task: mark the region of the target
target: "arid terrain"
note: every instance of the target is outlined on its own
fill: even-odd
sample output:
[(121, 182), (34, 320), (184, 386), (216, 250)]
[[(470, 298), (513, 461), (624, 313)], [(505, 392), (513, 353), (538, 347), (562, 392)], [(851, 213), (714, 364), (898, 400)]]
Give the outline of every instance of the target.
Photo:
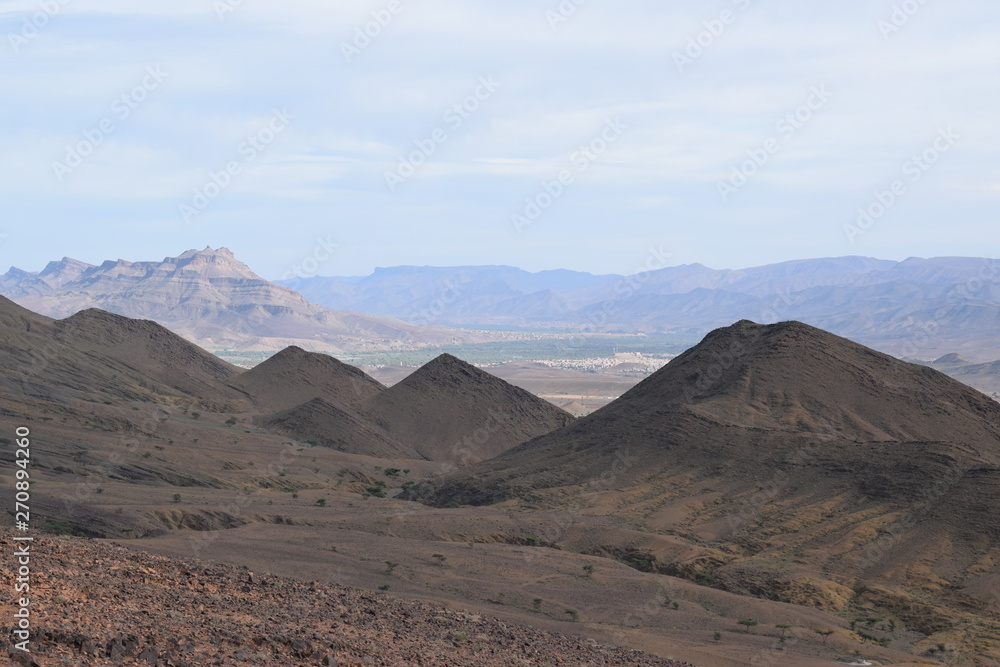
[[(290, 349), (254, 372), (231, 367), (157, 325), (90, 310), (57, 322), (0, 299), (0, 429), (10, 452), (16, 427), (31, 428), (31, 523), (40, 540), (36, 562), (40, 608), (54, 614), (37, 627), (59, 637), (59, 626), (92, 638), (93, 644), (128, 638), (134, 589), (147, 600), (169, 600), (143, 607), (177, 629), (151, 639), (132, 630), (142, 645), (168, 650), (170, 636), (215, 663), (228, 664), (239, 652), (265, 660), (285, 659), (294, 645), (282, 642), (300, 628), (321, 661), (327, 651), (345, 659), (378, 662), (379, 642), (403, 626), (396, 619), (408, 609), (426, 633), (391, 641), (391, 659), (415, 664), (474, 664), (471, 651), (498, 652), (481, 664), (558, 664), (557, 652), (520, 663), (527, 641), (564, 653), (566, 664), (616, 664), (618, 646), (705, 667), (782, 663), (810, 667), (862, 655), (877, 664), (996, 664), (995, 498), (991, 487), (1000, 405), (928, 368), (902, 363), (801, 324), (765, 328), (755, 343), (716, 369), (749, 324), (717, 332), (614, 402), (580, 420), (481, 370), (447, 356), (390, 387), (321, 355)], [(246, 567), (277, 593), (276, 600), (226, 595)], [(345, 428), (343, 442), (322, 440), (315, 417)], [(71, 640), (59, 640), (45, 650), (87, 663)], [(500, 634), (511, 623), (584, 639), (541, 639), (534, 629)], [(185, 562), (126, 555), (108, 540)], [(852, 556), (874, 545), (871, 563), (859, 570)], [(276, 627), (250, 647), (263, 617)], [(808, 457), (783, 463), (790, 447), (807, 448)], [(310, 405), (307, 419), (289, 419), (288, 411)], [(13, 477), (13, 457), (1, 463), (5, 479)], [(422, 421), (405, 410), (421, 400)]]
[[(45, 568), (33, 581), (35, 645), (31, 655), (8, 651), (13, 663), (28, 665), (271, 665), (406, 666), (581, 665), (686, 667), (690, 665), (584, 639), (509, 623), (489, 616), (465, 612), (443, 604), (401, 600), (384, 593), (350, 589), (326, 582), (280, 577), (235, 566), (160, 557), (117, 545), (76, 538), (50, 537), (33, 543), (33, 555)], [(1, 531), (0, 544), (8, 551), (16, 546), (9, 533)]]

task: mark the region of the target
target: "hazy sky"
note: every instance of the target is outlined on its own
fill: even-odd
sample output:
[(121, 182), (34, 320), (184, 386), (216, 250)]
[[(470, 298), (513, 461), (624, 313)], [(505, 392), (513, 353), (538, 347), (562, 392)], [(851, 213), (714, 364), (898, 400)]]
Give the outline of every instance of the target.
[(525, 0), (380, 0), (376, 1), (264, 0), (0, 0), (0, 134), (0, 265), (35, 270), (65, 255), (94, 263), (107, 259), (151, 260), (206, 246), (227, 246), (266, 278), (297, 272), (349, 276), (397, 264), (510, 264), (533, 270), (561, 267), (600, 272), (634, 272), (644, 266), (701, 262), (716, 268), (736, 268), (804, 257), (863, 255), (892, 259), (939, 255), (995, 256), (999, 253), (1000, 155), (1000, 5), (994, 0), (856, 0), (841, 3), (768, 0), (673, 1)]

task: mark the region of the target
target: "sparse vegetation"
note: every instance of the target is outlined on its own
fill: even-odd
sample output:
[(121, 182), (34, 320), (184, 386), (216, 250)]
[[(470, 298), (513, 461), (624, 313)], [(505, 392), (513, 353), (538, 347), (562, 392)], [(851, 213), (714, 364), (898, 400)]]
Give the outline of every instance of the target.
[(45, 531), (52, 534), (59, 535), (67, 535), (72, 534), (72, 527), (68, 520), (57, 520), (55, 521), (48, 521), (45, 526)]
[(385, 563), (387, 567), (387, 573), (392, 574), (399, 564), (396, 562), (390, 560), (386, 560)]
[(446, 556), (442, 554), (437, 553), (432, 555), (432, 558), (436, 559), (439, 562), (437, 563), (443, 565), (446, 560)]
[(174, 493), (172, 499), (174, 504), (175, 503), (176, 504), (181, 502), (182, 498), (181, 494), (177, 493)]
[(534, 611), (540, 613), (542, 610), (542, 605), (544, 601), (542, 598), (533, 598), (533, 605)]
[[(880, 636), (874, 632), (879, 629), (886, 632), (886, 626), (883, 625), (878, 628), (874, 627), (884, 620), (880, 617), (872, 617), (860, 617), (851, 622), (851, 629), (856, 633), (863, 643), (868, 642), (874, 643), (886, 648), (892, 641), (892, 636)], [(864, 625), (864, 628), (857, 628), (858, 624)]]
[(713, 637), (715, 641), (720, 641), (722, 638), (722, 632), (720, 631), (716, 631), (713, 633)]
[(564, 613), (570, 616), (573, 622), (578, 622), (578, 618), (579, 612), (573, 609), (566, 609)]
[(700, 570), (695, 573), (694, 582), (700, 585), (708, 587), (713, 587), (716, 582), (715, 576), (709, 572)]
[(586, 577), (591, 578), (594, 572), (595, 568), (593, 564), (587, 564), (589, 565), (584, 565), (582, 569), (584, 570)]

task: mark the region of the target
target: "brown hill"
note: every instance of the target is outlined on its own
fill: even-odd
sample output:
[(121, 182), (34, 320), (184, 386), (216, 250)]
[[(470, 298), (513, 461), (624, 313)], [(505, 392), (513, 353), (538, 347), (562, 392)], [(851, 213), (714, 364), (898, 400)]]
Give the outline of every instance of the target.
[[(599, 475), (627, 450), (629, 455), (661, 468), (678, 463), (732, 470), (744, 477), (767, 471), (803, 441), (815, 437), (842, 445), (824, 447), (829, 456), (845, 459), (842, 472), (856, 473), (856, 483), (868, 478), (881, 463), (876, 460), (850, 460), (851, 454), (838, 447), (878, 447), (904, 462), (923, 455), (932, 441), (972, 447), (978, 456), (990, 458), (1000, 453), (1000, 404), (933, 369), (901, 361), (801, 323), (762, 325), (744, 321), (716, 331), (609, 405), (567, 427), (521, 446), (452, 479), (458, 485), (473, 474), (479, 491), (466, 496), (448, 479), (437, 492), (439, 501), (471, 503), (493, 502), (559, 486), (586, 482)], [(643, 464), (630, 472), (633, 476), (650, 472)]]
[[(610, 405), (562, 429), (526, 443), (495, 458), (419, 486), (410, 496), (439, 505), (509, 502), (529, 506), (591, 508), (588, 512), (611, 512), (653, 532), (689, 538), (701, 553), (686, 558), (653, 549), (640, 560), (663, 571), (714, 582), (736, 591), (838, 611), (851, 607), (886, 610), (928, 634), (982, 621), (1000, 578), (1000, 528), (995, 519), (1000, 503), (1000, 404), (933, 369), (901, 361), (797, 322), (764, 326), (744, 321), (716, 331)], [(622, 545), (603, 545), (608, 553), (621, 553)]]
[(491, 458), (519, 444), (572, 422), (573, 418), (570, 414), (539, 398), (449, 354), (443, 354), (423, 366), (400, 382), (378, 394), (368, 404), (365, 411), (394, 438), (427, 459), (464, 465)]
[(358, 369), (325, 354), (308, 352), (296, 346), (290, 346), (234, 379), (232, 385), (248, 394), (257, 406), (268, 412), (283, 411), (316, 398), (322, 398), (334, 404), (356, 407), (383, 390), (384, 386)]
[(168, 401), (184, 398), (215, 405), (241, 402), (241, 395), (225, 384), (241, 370), (192, 345), (155, 322), (135, 320), (96, 310), (88, 310), (58, 321), (33, 313), (0, 296), (0, 353), (4, 361), (0, 375), (0, 390), (40, 399), (64, 402), (73, 399), (113, 398), (131, 400)]
[(117, 365), (134, 370), (147, 380), (161, 384), (181, 393), (214, 401), (236, 399), (237, 395), (232, 391), (226, 391), (225, 383), (238, 375), (241, 370), (194, 345), (155, 322), (148, 320), (137, 320), (95, 309), (88, 309), (55, 323), (56, 339), (79, 351), (107, 359), (110, 365)]

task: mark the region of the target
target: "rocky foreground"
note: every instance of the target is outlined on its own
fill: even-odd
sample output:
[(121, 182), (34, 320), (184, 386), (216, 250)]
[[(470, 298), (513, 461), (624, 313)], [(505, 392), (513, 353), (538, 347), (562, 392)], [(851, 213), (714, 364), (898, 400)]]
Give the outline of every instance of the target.
[[(169, 666), (222, 665), (455, 666), (558, 665), (692, 667), (683, 663), (511, 624), (434, 604), (393, 599), (384, 595), (324, 583), (296, 581), (231, 566), (153, 556), (115, 544), (84, 539), (41, 536), (31, 544), (31, 654), (9, 651), (16, 663), (28, 665), (156, 665)], [(10, 530), (1, 530), (4, 581), (11, 582), (14, 544)], [(12, 638), (13, 607), (5, 603), (0, 631)]]

